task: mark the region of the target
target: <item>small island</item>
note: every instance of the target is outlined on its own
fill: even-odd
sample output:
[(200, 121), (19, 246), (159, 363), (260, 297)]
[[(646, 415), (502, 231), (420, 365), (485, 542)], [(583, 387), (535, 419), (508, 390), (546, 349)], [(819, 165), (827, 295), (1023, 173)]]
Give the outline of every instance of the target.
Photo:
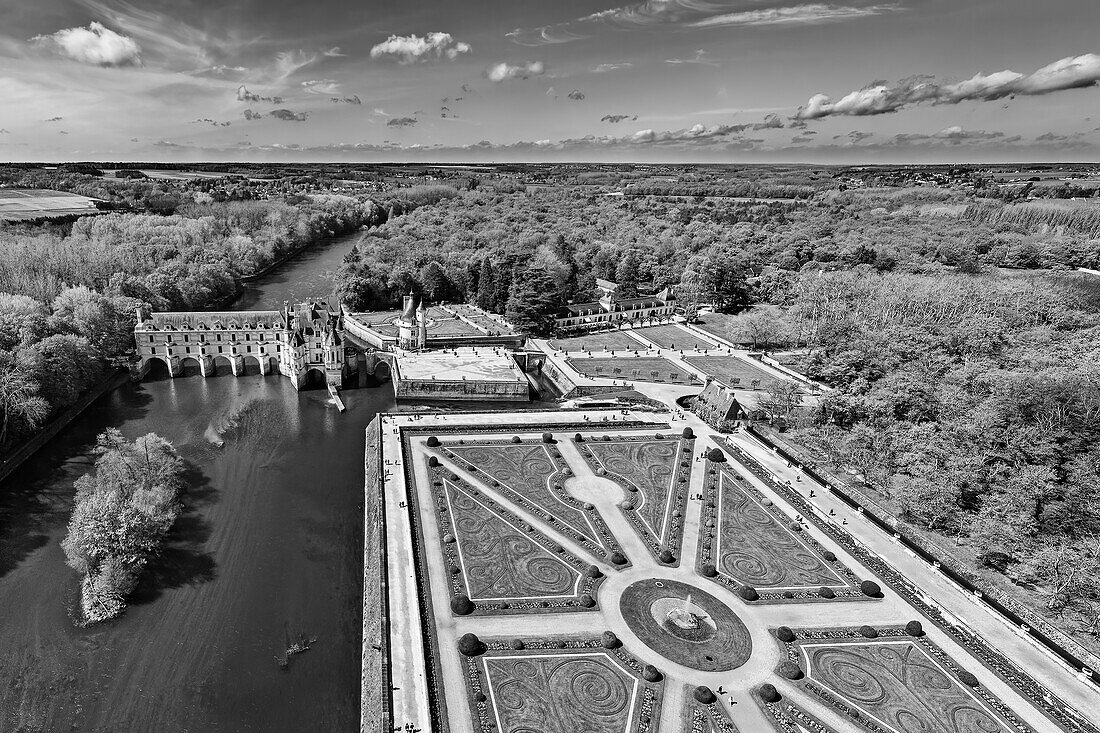
[(75, 481), (75, 502), (66, 538), (62, 542), (69, 565), (81, 574), (81, 625), (93, 624), (116, 617), (125, 610), (127, 597), (133, 592), (146, 565), (159, 551), (163, 540), (179, 513), (183, 463), (171, 443), (153, 432), (130, 442), (115, 428), (98, 435), (95, 451), (97, 456), (94, 469)]

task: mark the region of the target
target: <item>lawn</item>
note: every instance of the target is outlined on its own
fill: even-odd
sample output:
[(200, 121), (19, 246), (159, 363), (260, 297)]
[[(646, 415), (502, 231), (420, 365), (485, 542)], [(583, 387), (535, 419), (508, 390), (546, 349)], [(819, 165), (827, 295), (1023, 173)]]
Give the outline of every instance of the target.
[(645, 350), (645, 345), (630, 336), (628, 331), (611, 331), (603, 333), (591, 334), (570, 338), (556, 339), (551, 342), (552, 346), (567, 352), (587, 351), (591, 352), (637, 350)]
[(753, 380), (760, 380), (757, 388), (764, 388), (767, 384), (780, 378), (755, 365), (748, 360), (735, 356), (685, 356), (684, 361), (721, 382), (734, 388), (747, 389), (752, 388)]
[(663, 325), (634, 329), (634, 332), (663, 348), (684, 350), (699, 349), (710, 349), (717, 348), (718, 344), (699, 337), (676, 325)]
[(698, 384), (698, 380), (690, 373), (666, 359), (659, 357), (639, 357), (607, 358), (594, 357), (590, 358), (569, 358), (566, 363), (578, 372), (588, 377), (595, 377), (676, 384)]
[(736, 339), (731, 339), (730, 335), (730, 331), (733, 325), (737, 320), (737, 316), (721, 313), (704, 313), (699, 315), (698, 320), (691, 325), (712, 334), (719, 336), (728, 340), (733, 340), (736, 344)]

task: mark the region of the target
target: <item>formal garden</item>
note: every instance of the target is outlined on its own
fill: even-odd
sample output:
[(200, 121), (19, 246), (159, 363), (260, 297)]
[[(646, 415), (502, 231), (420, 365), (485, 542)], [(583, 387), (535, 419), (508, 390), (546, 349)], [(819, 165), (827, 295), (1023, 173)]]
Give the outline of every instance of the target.
[(588, 358), (567, 358), (568, 365), (580, 374), (590, 378), (606, 378), (658, 383), (692, 385), (701, 383), (694, 375), (683, 368), (662, 357), (592, 357)]
[(698, 565), (700, 574), (735, 589), (744, 600), (768, 602), (850, 600), (881, 597), (881, 590), (872, 581), (865, 587), (833, 552), (811, 537), (802, 522), (787, 515), (742, 476), (727, 466), (724, 456), (719, 453), (720, 461), (708, 460), (699, 544)]
[(694, 449), (694, 437), (690, 433), (681, 437), (645, 436), (602, 436), (578, 442), (579, 451), (596, 474), (614, 481), (624, 489), (627, 498), (618, 506), (654, 556), (666, 564), (678, 564), (681, 551), (683, 520)]
[[(702, 452), (694, 431), (652, 423), (593, 424), (585, 421), (493, 426), (437, 426), (402, 444), (417, 455), (411, 513), (422, 521), (416, 552), (426, 560), (422, 596), (432, 704), (438, 716), (453, 715), (460, 699), (463, 720), (447, 719), (449, 729), (462, 732), (733, 733), (774, 730), (780, 733), (838, 733), (842, 731), (954, 733), (1034, 733), (1035, 710), (1020, 716), (1023, 698), (1067, 733), (1093, 733), (1056, 697), (978, 637), (967, 635), (926, 601), (920, 592), (835, 523), (816, 515), (797, 489), (776, 481), (761, 465), (726, 439)], [(1008, 698), (986, 687), (995, 676), (1021, 696)], [(924, 623), (948, 633), (928, 636)]]

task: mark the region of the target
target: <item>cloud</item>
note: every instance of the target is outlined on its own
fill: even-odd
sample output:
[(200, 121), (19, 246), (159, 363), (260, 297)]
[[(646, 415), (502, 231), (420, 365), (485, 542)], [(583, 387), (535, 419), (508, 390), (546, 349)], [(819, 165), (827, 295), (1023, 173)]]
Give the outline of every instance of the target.
[(433, 32), (421, 37), (415, 35), (403, 36), (391, 35), (387, 40), (372, 47), (370, 54), (373, 59), (392, 58), (402, 65), (441, 59), (454, 60), (460, 55), (471, 52), (473, 48), (467, 43), (455, 40), (450, 33)]
[(232, 125), (230, 121), (219, 122), (210, 118), (197, 118), (199, 119), (192, 120), (190, 124), (208, 124), (215, 127), (224, 127)]
[(815, 94), (798, 110), (797, 117), (801, 119), (818, 119), (834, 115), (863, 116), (892, 113), (907, 107), (924, 102), (935, 104), (955, 104), (965, 101), (992, 101), (1016, 95), (1038, 96), (1065, 90), (1096, 86), (1100, 79), (1100, 54), (1085, 54), (1080, 56), (1063, 58), (1026, 75), (1009, 70), (986, 74), (979, 73), (970, 79), (958, 83), (946, 84), (927, 76), (914, 76), (891, 85), (883, 81), (876, 81), (835, 101), (823, 94)]
[(339, 46), (335, 46), (323, 52), (324, 57), (345, 57), (348, 55), (341, 52), (341, 48)]
[(397, 117), (387, 121), (387, 127), (409, 127), (418, 124), (418, 120), (413, 117)]
[(0, 128), (0, 134), (10, 134), (10, 131), (5, 128)]
[(530, 28), (518, 28), (506, 34), (515, 44), (534, 46), (566, 43), (590, 37), (606, 30), (626, 31), (663, 28), (684, 29), (719, 26), (805, 25), (850, 20), (900, 9), (898, 4), (872, 4), (863, 0), (850, 0), (848, 4), (812, 3), (791, 4), (789, 0), (669, 0), (648, 0), (598, 12), (565, 22)]
[(308, 117), (308, 112), (297, 112), (287, 109), (277, 109), (269, 112), (268, 115), (275, 118), (283, 121), (304, 122)]
[(262, 118), (262, 114), (255, 112), (251, 109), (244, 109), (243, 115), (246, 120), (258, 120)]
[(336, 94), (340, 89), (340, 83), (332, 79), (314, 79), (301, 82), (301, 86), (305, 92), (312, 94), (329, 95)]
[(814, 24), (847, 20), (879, 14), (897, 9), (897, 5), (876, 5), (861, 7), (828, 5), (823, 3), (811, 3), (802, 5), (743, 11), (713, 16), (687, 24), (692, 27), (744, 26)]
[(600, 121), (615, 124), (628, 120), (637, 120), (637, 115), (614, 114), (616, 115), (606, 115), (602, 117)]
[(635, 65), (631, 62), (615, 62), (613, 63), (602, 63), (592, 67), (590, 71), (593, 73), (604, 73), (633, 67)]
[(250, 92), (243, 84), (238, 87), (236, 94), (237, 101), (252, 102), (269, 102), (277, 105), (283, 103), (284, 99), (280, 96), (263, 96)]
[(310, 54), (300, 50), (295, 51), (287, 51), (276, 54), (274, 64), (264, 72), (275, 81), (283, 81), (302, 68), (317, 61), (318, 55), (314, 53)]
[(764, 121), (753, 125), (753, 130), (776, 129), (783, 128), (784, 124), (778, 114), (773, 113), (765, 116)]
[(585, 99), (585, 95), (580, 89), (574, 89), (569, 92), (567, 96), (570, 100), (577, 101), (581, 101)]
[(141, 65), (141, 49), (133, 38), (117, 33), (98, 22), (92, 21), (87, 28), (79, 27), (63, 29), (49, 35), (33, 37), (30, 42), (66, 57), (84, 64), (112, 67)]
[(64, 117), (60, 116), (57, 116), (50, 118), (43, 120), (43, 121), (47, 123), (51, 123), (60, 121), (64, 119)]
[(707, 65), (717, 67), (720, 65), (707, 57), (707, 52), (702, 49), (697, 49), (694, 56), (690, 58), (676, 58), (666, 59), (665, 63), (676, 65), (687, 64)]
[(354, 95), (350, 97), (330, 97), (330, 101), (337, 104), (342, 103), (356, 105), (361, 105), (361, 101), (358, 95)]
[(814, 138), (812, 136), (802, 135), (796, 135), (791, 138), (791, 143), (797, 144), (801, 143), (812, 142)]
[(485, 76), (494, 83), (517, 78), (526, 79), (532, 76), (538, 76), (545, 73), (545, 64), (540, 61), (528, 62), (516, 65), (503, 62), (492, 65), (485, 72)]

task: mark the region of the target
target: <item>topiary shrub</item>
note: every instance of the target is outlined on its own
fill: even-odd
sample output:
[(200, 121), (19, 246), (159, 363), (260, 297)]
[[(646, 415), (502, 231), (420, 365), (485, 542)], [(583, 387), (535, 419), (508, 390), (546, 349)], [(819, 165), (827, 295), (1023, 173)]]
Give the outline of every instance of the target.
[(820, 597), (830, 599), (835, 598), (835, 592), (830, 588), (824, 586), (818, 589), (818, 593)]
[(545, 444), (551, 444), (555, 443), (555, 441), (552, 434), (548, 432), (544, 432), (542, 435), (542, 442)]
[(920, 621), (916, 620), (911, 620), (905, 624), (905, 630), (908, 635), (915, 637), (919, 637), (924, 635), (923, 627)]
[(613, 551), (609, 557), (611, 562), (616, 565), (624, 565), (627, 561), (626, 557), (619, 551)]
[(449, 533), (443, 535), (443, 542), (447, 544), (454, 543), (455, 541), (455, 537)]
[(616, 634), (609, 630), (605, 630), (601, 636), (601, 644), (604, 648), (613, 649), (620, 647), (621, 643)]
[(864, 625), (859, 628), (859, 633), (866, 638), (877, 638), (879, 634), (874, 628), (868, 625)]
[(634, 506), (633, 502), (627, 501), (623, 501), (620, 506), (623, 510), (628, 511), (633, 510)]
[(486, 702), (487, 698), (484, 693), (478, 692), (475, 696), (475, 700), (480, 703)]
[(437, 447), (441, 444), (437, 436), (429, 436), (426, 441), (426, 446), (433, 448)]
[(466, 633), (458, 640), (458, 648), (461, 654), (468, 657), (472, 657), (482, 655), (486, 650), (486, 646), (474, 633)]
[(522, 442), (520, 437), (518, 436), (513, 436), (511, 439), (511, 443), (516, 444), (520, 443)]
[(758, 692), (761, 698), (768, 703), (775, 703), (780, 701), (783, 698), (773, 684), (769, 683), (765, 683), (759, 688)]
[(971, 687), (977, 687), (980, 683), (976, 676), (968, 671), (964, 670), (958, 670), (957, 675), (958, 679), (964, 684)]
[(717, 698), (712, 690), (706, 686), (699, 686), (695, 688), (693, 695), (695, 700), (703, 704), (712, 704), (716, 702)]
[(591, 608), (595, 606), (596, 602), (590, 594), (582, 594), (579, 598), (579, 602), (581, 606), (587, 608)]
[(457, 481), (459, 478), (457, 474), (453, 472), (449, 472), (447, 476), (448, 479), (452, 481)]
[(870, 597), (874, 598), (878, 598), (882, 597), (881, 587), (874, 581), (870, 580), (865, 580), (861, 582), (860, 587), (861, 592)]
[(650, 664), (646, 664), (643, 669), (642, 675), (645, 680), (652, 683), (659, 682), (663, 676), (659, 670), (654, 666)]
[(580, 433), (576, 433), (574, 437), (574, 442), (580, 443), (583, 442), (583, 437)]
[(712, 564), (705, 564), (700, 568), (700, 572), (704, 577), (715, 578), (718, 574), (716, 567)]
[(452, 598), (450, 606), (453, 612), (458, 615), (468, 615), (473, 612), (475, 607), (472, 601), (463, 593)]
[(693, 430), (689, 427), (685, 427), (682, 432), (682, 437), (686, 439), (694, 438), (694, 434)]
[(439, 459), (435, 456), (430, 456), (428, 462), (428, 466), (433, 468), (439, 466)]
[(759, 599), (759, 595), (755, 588), (745, 584), (738, 589), (738, 593), (743, 600), (750, 601), (755, 601)]
[(775, 634), (779, 640), (786, 643), (793, 642), (796, 638), (792, 629), (786, 626), (777, 627)]
[(721, 463), (726, 461), (726, 456), (719, 448), (712, 448), (706, 453), (707, 460), (717, 463)]
[(587, 571), (587, 576), (591, 578), (600, 578), (603, 574), (599, 567), (595, 565), (590, 565)]
[(800, 523), (796, 522), (791, 522), (789, 527), (791, 531), (797, 533), (802, 531), (802, 527)]
[(780, 664), (777, 671), (784, 678), (792, 680), (797, 680), (803, 678), (803, 672), (797, 663), (787, 660)]
[(826, 550), (822, 552), (822, 556), (827, 562), (832, 562), (836, 561), (837, 557), (832, 551)]
[(660, 562), (667, 564), (671, 564), (675, 561), (675, 557), (671, 551), (667, 549), (663, 549), (659, 554), (659, 558)]
[(510, 645), (513, 650), (521, 650), (525, 648), (525, 644), (522, 640), (517, 638), (511, 641)]

